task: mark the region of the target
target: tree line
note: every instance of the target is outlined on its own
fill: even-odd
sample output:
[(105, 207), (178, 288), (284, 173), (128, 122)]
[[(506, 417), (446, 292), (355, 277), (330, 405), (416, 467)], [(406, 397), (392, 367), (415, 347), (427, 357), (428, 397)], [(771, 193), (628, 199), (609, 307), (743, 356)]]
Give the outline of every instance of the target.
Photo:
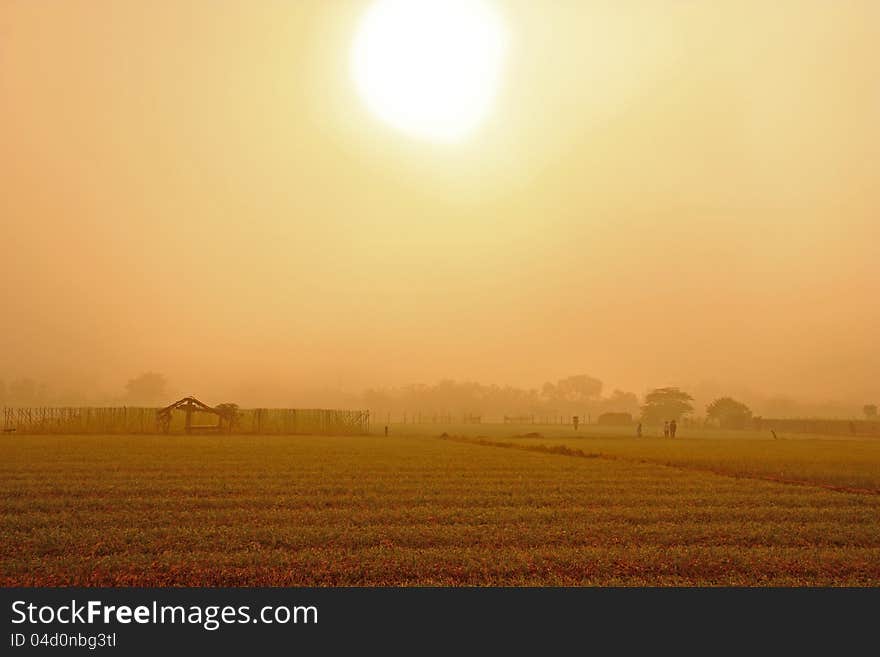
[[(388, 388), (370, 388), (359, 394), (342, 395), (328, 390), (323, 397), (326, 406), (359, 407), (383, 414), (424, 413), (449, 414), (498, 418), (509, 415), (558, 416), (579, 416), (582, 421), (595, 420), (603, 414), (629, 415), (632, 420), (654, 425), (695, 415), (693, 395), (676, 387), (656, 388), (645, 394), (642, 400), (634, 393), (616, 389), (605, 395), (602, 380), (586, 374), (578, 374), (530, 388), (445, 379), (435, 384), (417, 384)], [(23, 376), (7, 383), (0, 379), (0, 406), (99, 405), (75, 394), (54, 395), (48, 385)], [(159, 372), (145, 372), (128, 380), (121, 392), (107, 403), (111, 405), (162, 406), (174, 400), (167, 378)], [(722, 428), (736, 429), (748, 427), (755, 414), (745, 402), (723, 395), (715, 399), (705, 407), (704, 421)], [(876, 420), (878, 416), (877, 404), (865, 404), (861, 410), (867, 420)], [(293, 398), (290, 407), (302, 406)]]

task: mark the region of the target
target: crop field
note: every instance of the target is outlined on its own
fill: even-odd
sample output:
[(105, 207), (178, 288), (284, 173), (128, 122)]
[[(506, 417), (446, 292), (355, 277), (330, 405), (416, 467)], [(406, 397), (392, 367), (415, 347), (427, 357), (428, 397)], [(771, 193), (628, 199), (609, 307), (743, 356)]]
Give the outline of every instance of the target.
[(304, 585), (880, 585), (880, 442), (873, 440), (684, 439), (673, 441), (607, 436), (515, 437), (515, 429), (506, 427), (487, 437), (441, 437), (437, 434), (386, 437), (238, 436), (17, 436), (0, 438), (0, 584), (11, 586), (56, 585), (174, 586)]
[(773, 440), (749, 438), (728, 439), (678, 438), (674, 439), (650, 438), (622, 440), (615, 438), (572, 437), (568, 436), (546, 437), (479, 438), (477, 442), (486, 442), (530, 449), (541, 447), (553, 448), (560, 446), (611, 459), (662, 464), (694, 470), (704, 470), (735, 477), (760, 478), (783, 483), (799, 483), (851, 492), (862, 492), (880, 495), (880, 440), (870, 438), (858, 440), (802, 438)]

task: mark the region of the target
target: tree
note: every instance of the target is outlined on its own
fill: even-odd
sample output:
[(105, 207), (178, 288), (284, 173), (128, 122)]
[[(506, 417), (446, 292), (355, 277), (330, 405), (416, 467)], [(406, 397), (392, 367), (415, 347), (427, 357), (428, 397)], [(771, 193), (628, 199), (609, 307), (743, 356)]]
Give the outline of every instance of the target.
[(694, 400), (689, 394), (680, 390), (676, 387), (657, 388), (645, 396), (645, 403), (642, 407), (642, 421), (647, 424), (659, 424), (663, 422), (673, 420), (678, 421), (682, 416), (694, 411), (690, 402)]
[(726, 429), (745, 429), (752, 416), (752, 411), (744, 404), (729, 397), (723, 397), (715, 400), (707, 406), (706, 412), (707, 418), (718, 422), (721, 428)]
[(214, 407), (215, 411), (217, 411), (221, 419), (220, 423), (225, 429), (227, 431), (231, 432), (237, 427), (241, 414), (238, 404), (234, 403), (221, 403)]
[(558, 381), (556, 387), (557, 394), (564, 400), (577, 403), (583, 403), (600, 397), (603, 385), (601, 381), (588, 375), (581, 375), (571, 376)]
[(126, 399), (132, 403), (143, 403), (147, 404), (159, 402), (165, 400), (167, 396), (166, 389), (167, 385), (167, 381), (163, 374), (152, 372), (146, 372), (133, 379), (129, 380), (125, 387), (126, 389)]
[(603, 385), (600, 380), (584, 374), (572, 376), (558, 380), (555, 384), (548, 382), (542, 386), (542, 395), (546, 401), (554, 405), (566, 407), (579, 407), (599, 399), (601, 395)]
[(628, 413), (633, 416), (638, 416), (640, 407), (638, 397), (633, 393), (623, 391), (615, 389), (610, 396), (599, 400), (591, 406), (598, 415), (604, 412), (619, 413)]
[(865, 416), (868, 420), (873, 420), (877, 418), (878, 414), (878, 409), (877, 405), (873, 404), (868, 404), (863, 407), (863, 411)]

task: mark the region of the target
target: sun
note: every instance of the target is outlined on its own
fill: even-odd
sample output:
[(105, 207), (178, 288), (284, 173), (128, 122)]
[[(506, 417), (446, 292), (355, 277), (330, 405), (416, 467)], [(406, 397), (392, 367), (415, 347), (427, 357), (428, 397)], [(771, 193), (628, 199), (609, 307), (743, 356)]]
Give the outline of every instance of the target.
[(498, 14), (484, 0), (378, 0), (368, 10), (361, 21), (352, 47), (351, 72), (359, 93), (371, 111), (381, 119), (410, 136), (435, 141), (457, 141), (470, 134), (489, 112), (499, 86), (504, 53), (505, 35)]

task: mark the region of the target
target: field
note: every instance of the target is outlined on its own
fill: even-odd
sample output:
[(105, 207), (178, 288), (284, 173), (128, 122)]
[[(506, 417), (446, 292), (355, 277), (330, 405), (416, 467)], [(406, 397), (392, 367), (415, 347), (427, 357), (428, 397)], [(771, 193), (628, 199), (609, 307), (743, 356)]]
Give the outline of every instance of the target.
[(675, 441), (573, 432), (561, 426), (534, 438), (512, 427), (471, 427), (467, 438), (453, 428), (411, 427), (394, 427), (392, 437), (230, 436), (18, 436), (0, 438), (2, 517), (0, 521), (0, 585), (62, 585), (690, 585), (880, 585), (880, 440), (701, 437), (695, 434)]

